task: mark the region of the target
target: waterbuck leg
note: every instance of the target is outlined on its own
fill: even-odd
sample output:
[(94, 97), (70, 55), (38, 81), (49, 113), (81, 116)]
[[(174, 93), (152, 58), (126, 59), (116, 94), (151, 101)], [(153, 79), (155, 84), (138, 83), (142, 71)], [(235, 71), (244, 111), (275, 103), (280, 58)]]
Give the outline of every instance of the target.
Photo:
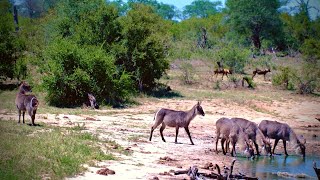
[(18, 116), (19, 118), (18, 123), (20, 123), (21, 113), (20, 109), (19, 111), (18, 109)]
[[(159, 124), (159, 122), (157, 119), (155, 123), (151, 128), (151, 129), (149, 141), (151, 141), (153, 132), (161, 123), (161, 120)], [(160, 130), (160, 132), (161, 132), (161, 131)]]
[(160, 134), (163, 141), (166, 142), (163, 135), (163, 130), (164, 130), (166, 126), (165, 123), (162, 123), (162, 125), (160, 129)]
[(279, 140), (280, 139), (275, 139), (274, 148), (273, 146), (272, 154), (274, 154), (275, 148)]
[(179, 127), (177, 125), (176, 130), (175, 142), (177, 145), (177, 138), (179, 131)]
[(230, 152), (230, 150), (229, 146), (230, 142), (229, 140), (226, 140), (226, 144), (225, 148), (226, 154), (229, 150)]
[(218, 142), (220, 134), (217, 134), (216, 139), (216, 144), (215, 142), (216, 146), (216, 149), (215, 147), (216, 153), (217, 154), (218, 154), (217, 145), (218, 147)]
[(185, 127), (185, 131), (186, 131), (188, 135), (192, 145), (194, 145), (194, 144), (191, 137), (188, 127)]
[(23, 124), (25, 123), (25, 118), (24, 120), (25, 115), (25, 111), (22, 112)]
[(226, 155), (226, 153), (224, 149), (224, 143), (226, 139), (224, 138), (222, 138), (221, 141), (221, 145), (223, 154)]
[(283, 140), (283, 144), (286, 157), (287, 155), (288, 157), (288, 154), (286, 148), (286, 142), (287, 141)]
[(236, 156), (235, 144), (233, 144), (232, 151), (231, 150), (231, 155), (232, 157)]
[(34, 113), (31, 117), (33, 127), (34, 125), (35, 127), (34, 119), (35, 121), (35, 115)]
[(256, 152), (257, 150), (257, 154), (259, 157), (260, 153), (258, 147), (258, 143), (257, 145), (256, 141), (253, 141), (253, 142), (255, 146)]
[(152, 125), (151, 130), (149, 140), (150, 141), (151, 141), (153, 132), (154, 130), (154, 129)]

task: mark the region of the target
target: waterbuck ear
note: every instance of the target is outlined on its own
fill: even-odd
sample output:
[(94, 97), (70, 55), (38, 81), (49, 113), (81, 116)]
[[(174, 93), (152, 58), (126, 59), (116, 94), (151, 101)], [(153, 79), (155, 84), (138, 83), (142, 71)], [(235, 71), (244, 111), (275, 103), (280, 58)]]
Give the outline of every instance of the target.
[(197, 105), (198, 104), (200, 106), (202, 102), (203, 101), (198, 101)]

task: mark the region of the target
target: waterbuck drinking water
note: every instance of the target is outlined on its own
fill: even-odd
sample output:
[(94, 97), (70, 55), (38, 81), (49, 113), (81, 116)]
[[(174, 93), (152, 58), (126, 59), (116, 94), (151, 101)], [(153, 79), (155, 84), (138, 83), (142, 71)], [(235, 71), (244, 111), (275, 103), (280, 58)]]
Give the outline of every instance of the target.
[(257, 124), (248, 120), (241, 118), (230, 118), (233, 120), (239, 125), (248, 136), (249, 139), (251, 139), (255, 147), (258, 156), (259, 155), (260, 155), (258, 144), (262, 143), (262, 146), (266, 153), (271, 154), (271, 144), (269, 140), (265, 138), (264, 134), (262, 133)]
[(250, 157), (254, 156), (253, 150), (249, 144), (249, 141), (248, 136), (236, 122), (231, 119), (227, 118), (221, 118), (217, 120), (216, 125), (216, 144), (215, 142), (216, 148), (216, 153), (218, 153), (217, 147), (218, 145), (218, 141), (221, 137), (221, 145), (223, 154), (226, 155), (226, 152), (228, 148), (227, 146), (225, 151), (224, 146), (224, 142), (228, 143), (229, 141), (232, 145), (232, 147), (231, 156), (237, 155), (236, 154), (236, 150), (235, 148), (238, 141), (241, 145), (245, 144), (246, 146), (246, 151), (244, 151), (249, 153), (248, 157), (249, 156)]
[(163, 141), (166, 142), (163, 136), (163, 131), (166, 127), (167, 126), (171, 127), (175, 127), (176, 129), (175, 143), (177, 143), (177, 138), (180, 126), (181, 127), (183, 127), (188, 135), (192, 145), (194, 145), (188, 127), (191, 121), (192, 120), (197, 116), (195, 115), (200, 115), (204, 116), (205, 114), (202, 107), (200, 102), (199, 102), (195, 105), (194, 105), (192, 109), (188, 111), (179, 111), (168, 109), (163, 108), (158, 111), (157, 112), (154, 117), (155, 122), (153, 126), (151, 127), (151, 131), (149, 141), (151, 141), (153, 132), (161, 123), (162, 125), (160, 129), (160, 134)]
[(277, 121), (264, 120), (260, 122), (259, 127), (263, 134), (267, 137), (271, 139), (275, 139), (274, 147), (273, 148), (272, 152), (274, 155), (274, 151), (277, 144), (280, 139), (284, 142), (283, 143), (285, 155), (288, 155), (286, 148), (286, 141), (289, 141), (295, 144), (295, 149), (300, 151), (298, 152), (304, 156), (305, 156), (305, 143), (306, 143), (305, 139), (303, 143), (302, 143), (297, 136), (294, 131), (290, 128), (288, 124), (284, 123), (277, 122)]
[(26, 82), (22, 82), (20, 86), (19, 85), (19, 90), (17, 94), (16, 95), (15, 103), (18, 110), (19, 119), (18, 123), (20, 123), (20, 119), (21, 113), (22, 112), (23, 123), (25, 123), (24, 117), (25, 115), (26, 110), (30, 116), (32, 121), (32, 125), (36, 126), (35, 122), (34, 124), (35, 116), (39, 102), (35, 96), (33, 95), (28, 95), (25, 93), (32, 92), (31, 88)]

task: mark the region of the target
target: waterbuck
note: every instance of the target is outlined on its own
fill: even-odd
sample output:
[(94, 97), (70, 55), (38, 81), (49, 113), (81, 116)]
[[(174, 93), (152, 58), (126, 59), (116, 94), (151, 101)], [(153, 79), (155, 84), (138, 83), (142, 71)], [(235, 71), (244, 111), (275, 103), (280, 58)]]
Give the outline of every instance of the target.
[(271, 139), (275, 139), (275, 141), (272, 152), (274, 155), (274, 151), (276, 146), (280, 139), (284, 142), (283, 143), (285, 155), (288, 155), (286, 148), (286, 141), (289, 141), (295, 144), (295, 146), (296, 150), (300, 150), (300, 152), (298, 152), (304, 156), (305, 156), (305, 142), (306, 144), (305, 138), (303, 143), (301, 142), (293, 130), (289, 126), (288, 124), (284, 123), (277, 122), (277, 121), (264, 120), (260, 122), (259, 127), (259, 128), (265, 136)]
[(257, 68), (255, 68), (257, 69), (253, 71), (253, 73), (252, 80), (256, 74), (260, 75), (264, 75), (264, 81), (266, 78), (265, 77), (268, 72), (271, 72), (270, 68), (262, 70), (261, 70)]
[[(229, 141), (232, 145), (231, 157), (232, 156), (236, 156), (236, 152), (235, 148), (238, 141), (241, 144), (245, 144), (246, 146), (246, 151), (244, 152), (248, 152), (250, 157), (254, 156), (253, 150), (249, 144), (249, 141), (248, 136), (236, 122), (231, 119), (227, 118), (221, 118), (217, 120), (216, 125), (216, 144), (215, 142), (216, 148), (216, 153), (218, 153), (217, 147), (218, 145), (218, 141), (221, 137), (221, 145), (223, 154), (226, 155), (226, 152), (228, 148), (228, 145)], [(224, 148), (224, 142), (226, 142), (226, 151)]]
[(271, 155), (271, 144), (269, 140), (265, 138), (264, 134), (262, 133), (257, 124), (246, 119), (240, 118), (230, 118), (234, 121), (239, 125), (248, 136), (249, 139), (251, 139), (255, 147), (258, 156), (259, 155), (260, 155), (258, 144), (262, 143), (262, 146), (263, 148), (266, 152), (267, 153)]
[(16, 95), (15, 103), (18, 110), (18, 112), (19, 118), (18, 123), (20, 123), (20, 119), (21, 113), (22, 112), (23, 123), (25, 123), (25, 118), (24, 120), (25, 112), (27, 111), (31, 118), (32, 123), (31, 125), (35, 126), (36, 124), (34, 123), (36, 111), (39, 104), (39, 102), (36, 97), (37, 96), (32, 95), (28, 95), (25, 93), (32, 92), (31, 87), (26, 82), (22, 82), (20, 86), (19, 87), (18, 93)]
[(193, 106), (192, 110), (186, 111), (179, 111), (168, 109), (162, 108), (158, 111), (157, 112), (154, 117), (155, 122), (151, 129), (149, 141), (151, 141), (153, 132), (161, 123), (162, 125), (160, 129), (160, 134), (163, 141), (166, 142), (163, 136), (163, 131), (166, 127), (167, 126), (171, 127), (175, 127), (176, 129), (175, 143), (177, 143), (177, 138), (180, 126), (181, 127), (183, 127), (188, 135), (192, 145), (194, 145), (188, 127), (191, 121), (192, 120), (197, 116), (195, 115), (200, 115), (204, 116), (205, 114), (202, 107), (200, 102), (197, 102), (197, 104)]
[(88, 99), (86, 103), (84, 104), (87, 106), (89, 106), (93, 109), (99, 109), (99, 106), (97, 102), (96, 101), (95, 97), (90, 93), (88, 93)]

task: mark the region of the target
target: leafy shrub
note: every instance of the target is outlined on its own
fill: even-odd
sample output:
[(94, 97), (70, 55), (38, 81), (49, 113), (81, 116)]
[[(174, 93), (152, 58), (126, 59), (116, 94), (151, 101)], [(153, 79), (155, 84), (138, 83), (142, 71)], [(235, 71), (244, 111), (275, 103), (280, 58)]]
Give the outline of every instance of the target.
[(181, 69), (182, 73), (182, 79), (185, 84), (192, 84), (195, 70), (194, 69), (192, 65), (193, 64), (191, 64), (188, 62), (182, 62), (180, 69)]
[(247, 82), (249, 88), (250, 88), (254, 89), (256, 86), (256, 85), (253, 81), (252, 77), (246, 76), (244, 76), (242, 81), (242, 85), (244, 88), (244, 83)]
[(316, 63), (318, 61), (320, 61), (320, 50), (319, 52), (320, 46), (320, 40), (315, 39), (311, 38), (313, 39), (306, 39), (301, 48), (301, 50), (305, 59), (307, 62), (311, 62)]
[(254, 59), (251, 61), (252, 65), (252, 66), (254, 69), (257, 68), (261, 69), (262, 68), (268, 68), (273, 69), (275, 68), (275, 64), (272, 60), (272, 57), (268, 55), (264, 55), (266, 56), (261, 56), (258, 58)]
[(279, 68), (280, 72), (273, 76), (272, 79), (272, 84), (276, 86), (284, 86), (284, 88), (289, 90), (293, 90), (295, 89), (294, 82), (295, 84), (295, 80), (296, 74), (295, 76), (295, 71), (289, 67), (281, 67)]
[(16, 63), (23, 55), (23, 51), (26, 49), (25, 42), (20, 36), (20, 34), (15, 32), (14, 27), (13, 19), (11, 11), (11, 4), (7, 1), (1, 1), (0, 4), (0, 79), (9, 77), (10, 78), (14, 78), (17, 73), (15, 73), (15, 69)]
[(244, 71), (245, 64), (246, 64), (250, 53), (249, 50), (239, 47), (234, 44), (230, 43), (222, 45), (222, 48), (218, 51), (215, 59), (218, 61), (220, 61), (225, 65), (232, 69), (233, 72), (238, 73), (243, 73)]
[(161, 77), (169, 67), (169, 63), (165, 58), (167, 49), (166, 48), (168, 39), (167, 32), (167, 25), (160, 16), (157, 15), (151, 7), (140, 4), (135, 4), (130, 11), (127, 12), (126, 16), (120, 17), (119, 21), (122, 29), (121, 33), (122, 37), (120, 51), (114, 51), (117, 58), (116, 64), (122, 67), (131, 74), (134, 79), (136, 86), (141, 91), (148, 91), (153, 89), (156, 85), (156, 80), (160, 79)]
[(296, 81), (298, 93), (303, 94), (308, 94), (313, 93), (316, 89), (320, 87), (320, 62), (316, 63), (318, 64), (310, 63), (306, 63), (302, 68), (302, 74), (298, 76), (296, 76)]
[(58, 106), (74, 106), (81, 105), (86, 98), (88, 92), (95, 94), (97, 99), (101, 101), (104, 98), (108, 99), (110, 103), (121, 101), (125, 101), (132, 92), (133, 92), (131, 79), (129, 75), (123, 72), (117, 72), (116, 66), (114, 64), (114, 59), (112, 56), (108, 55), (101, 49), (94, 47), (81, 47), (70, 40), (63, 39), (65, 40), (57, 40), (50, 45), (45, 53), (46, 63), (43, 65), (44, 71), (41, 73), (46, 74), (42, 77), (44, 88), (48, 91), (47, 98), (50, 104)]
[(212, 87), (216, 90), (221, 90), (221, 80), (217, 80), (216, 82), (215, 80), (214, 87)]

